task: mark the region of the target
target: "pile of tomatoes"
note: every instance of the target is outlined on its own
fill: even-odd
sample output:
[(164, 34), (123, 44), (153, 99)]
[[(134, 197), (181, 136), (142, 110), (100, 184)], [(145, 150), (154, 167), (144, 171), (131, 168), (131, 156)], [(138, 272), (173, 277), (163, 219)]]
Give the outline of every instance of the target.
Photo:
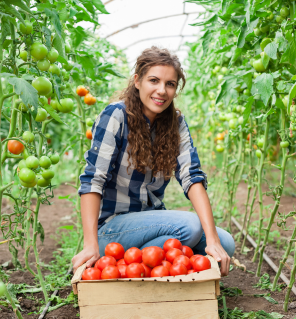
[(107, 245), (105, 249), (105, 256), (101, 257), (95, 264), (93, 268), (89, 268), (85, 270), (82, 276), (82, 280), (92, 280), (124, 278), (133, 278), (158, 277), (184, 275), (209, 269), (211, 268), (211, 264), (208, 258), (202, 255), (195, 255), (190, 247), (182, 245), (180, 241), (172, 238), (167, 240), (164, 244), (163, 249), (159, 247), (155, 246), (146, 247), (141, 250), (135, 247), (133, 247), (125, 251), (122, 245), (114, 242)]

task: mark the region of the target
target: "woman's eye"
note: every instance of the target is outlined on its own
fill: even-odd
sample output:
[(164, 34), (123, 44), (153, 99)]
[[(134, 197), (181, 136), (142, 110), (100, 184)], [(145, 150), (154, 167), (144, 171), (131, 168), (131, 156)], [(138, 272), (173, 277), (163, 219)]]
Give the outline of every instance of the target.
[(174, 87), (174, 83), (172, 82), (167, 83), (170, 84), (168, 85)]
[(149, 80), (154, 83), (157, 82), (157, 81), (158, 80), (154, 79)]

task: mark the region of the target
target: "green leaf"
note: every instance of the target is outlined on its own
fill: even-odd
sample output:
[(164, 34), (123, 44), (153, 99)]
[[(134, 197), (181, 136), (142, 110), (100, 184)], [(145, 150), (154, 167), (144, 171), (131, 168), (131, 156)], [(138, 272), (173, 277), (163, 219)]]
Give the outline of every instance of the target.
[(253, 81), (252, 82), (253, 78), (253, 72), (252, 70), (242, 76), (243, 79), (247, 86), (249, 90), (251, 90)]
[(48, 104), (44, 104), (42, 107), (48, 112), (53, 119), (60, 123), (67, 125), (65, 122), (64, 123), (60, 117), (53, 108), (49, 105)]
[(207, 53), (208, 49), (212, 39), (212, 35), (210, 31), (208, 29), (200, 39), (202, 42), (203, 52), (203, 56), (204, 58)]
[(5, 11), (11, 14), (17, 18), (23, 23), (25, 24), (25, 22), (23, 18), (19, 12), (13, 7), (9, 5), (7, 6), (8, 5), (4, 5)]
[(9, 77), (7, 80), (12, 86), (13, 84), (16, 94), (20, 95), (20, 97), (26, 106), (30, 105), (34, 106), (35, 110), (37, 110), (38, 106), (38, 94), (36, 89), (24, 79), (15, 77)]
[(2, 16), (6, 18), (16, 27), (17, 27), (17, 25), (15, 17), (12, 17), (12, 16), (2, 12), (0, 14), (0, 19)]
[(4, 41), (5, 41), (7, 36), (10, 36), (11, 33), (10, 22), (6, 17), (2, 16), (1, 21), (1, 45), (3, 45)]
[(74, 7), (71, 7), (70, 10), (69, 18), (73, 18), (78, 12)]
[(103, 72), (107, 72), (108, 73), (116, 76), (122, 78), (126, 78), (126, 77), (122, 75), (122, 74), (115, 70), (111, 68), (107, 68), (106, 70), (105, 68)]
[(264, 296), (264, 298), (268, 301), (273, 304), (278, 304), (278, 302), (276, 300), (269, 296)]
[(228, 51), (230, 51), (230, 49), (234, 46), (232, 45), (227, 45), (222, 48), (213, 52), (217, 53), (220, 53)]
[(40, 236), (40, 239), (43, 244), (45, 236), (43, 225), (42, 227), (42, 225), (39, 220), (37, 223), (37, 232)]
[(266, 106), (272, 93), (273, 93), (273, 78), (271, 74), (269, 74), (263, 73), (254, 80), (255, 86), (255, 87), (258, 91), (265, 106)]
[(67, 64), (68, 63), (67, 59), (66, 59), (59, 55), (57, 61), (58, 62)]
[(286, 50), (282, 56), (280, 62), (281, 63), (288, 63), (293, 65), (295, 64), (296, 56), (296, 45), (295, 40), (293, 37), (290, 41)]
[(291, 88), (289, 92), (289, 95), (287, 107), (287, 113), (290, 114), (290, 107), (292, 103), (292, 99), (296, 96), (296, 82)]
[(206, 25), (211, 23), (215, 23), (218, 19), (218, 17), (216, 14), (214, 15), (207, 20), (200, 22), (199, 22), (192, 24), (188, 24), (191, 26), (201, 26)]
[(230, 62), (229, 65), (230, 66), (236, 61), (241, 54), (242, 53), (242, 49), (237, 47), (235, 50)]
[(19, 0), (5, 0), (5, 2), (9, 5), (14, 5), (20, 8), (29, 13), (31, 13), (31, 12), (29, 8), (23, 1)]
[(220, 91), (216, 99), (216, 104), (219, 103), (222, 99), (227, 97), (227, 95), (231, 94), (230, 90), (235, 87), (236, 83), (237, 83), (237, 79), (234, 77), (231, 78), (227, 80), (222, 83)]
[(270, 58), (269, 57), (267, 54), (264, 54), (261, 58), (263, 64), (265, 68), (267, 68), (269, 63)]
[(274, 42), (269, 43), (264, 49), (264, 52), (272, 59), (277, 59), (277, 52), (278, 44)]
[(97, 8), (96, 9), (105, 14), (109, 14), (110, 13), (106, 10), (104, 5), (101, 0), (92, 0), (93, 5)]
[(237, 47), (239, 48), (243, 48), (245, 44), (245, 39), (248, 34), (252, 33), (254, 29), (257, 25), (259, 20), (259, 18), (256, 18), (256, 19), (252, 21), (251, 20), (249, 25), (242, 26), (240, 32), (237, 43)]
[(295, 75), (290, 79), (294, 81), (296, 80), (296, 75)]
[(250, 96), (247, 101), (247, 105), (246, 103), (245, 108), (243, 114), (243, 123), (241, 124), (242, 128), (244, 128), (249, 119), (250, 113), (251, 115), (252, 106), (254, 99), (254, 97), (252, 96)]
[(62, 229), (73, 230), (74, 226), (72, 225), (64, 225), (66, 226), (62, 226), (58, 227), (58, 229)]
[(87, 76), (91, 78), (93, 80), (95, 80), (95, 69), (96, 63), (95, 59), (91, 56), (90, 55), (86, 55), (82, 56), (83, 55), (77, 55), (76, 58), (77, 58), (77, 62), (81, 64), (85, 71)]
[(285, 105), (283, 104), (282, 99), (278, 98), (277, 98), (275, 103), (275, 107), (276, 106), (280, 109), (285, 109)]

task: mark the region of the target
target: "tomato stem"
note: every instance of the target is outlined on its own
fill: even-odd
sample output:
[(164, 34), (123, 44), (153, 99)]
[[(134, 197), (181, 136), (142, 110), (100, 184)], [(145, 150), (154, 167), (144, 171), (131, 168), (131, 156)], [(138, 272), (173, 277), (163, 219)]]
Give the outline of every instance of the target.
[(284, 305), (283, 307), (284, 311), (288, 312), (288, 306), (289, 298), (293, 285), (295, 281), (296, 273), (296, 244), (295, 242), (294, 255), (294, 260), (293, 267), (291, 272), (290, 283), (289, 283), (285, 297)]

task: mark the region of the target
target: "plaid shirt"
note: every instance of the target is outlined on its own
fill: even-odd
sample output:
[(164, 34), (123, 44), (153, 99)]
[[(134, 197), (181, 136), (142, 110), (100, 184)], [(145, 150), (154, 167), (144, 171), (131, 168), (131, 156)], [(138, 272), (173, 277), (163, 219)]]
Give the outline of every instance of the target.
[[(121, 101), (109, 105), (103, 110), (97, 118), (92, 128), (92, 142), (91, 149), (86, 152), (84, 156), (87, 163), (85, 169), (84, 173), (80, 175), (81, 186), (78, 191), (79, 195), (94, 192), (101, 194), (101, 204), (98, 225), (99, 228), (103, 225), (107, 218), (120, 213), (137, 212), (146, 210), (165, 209), (164, 203), (162, 201), (164, 197), (164, 191), (170, 180), (165, 181), (162, 172), (158, 172), (156, 177), (152, 177), (152, 171), (148, 167), (145, 175), (135, 169), (129, 168), (129, 175), (127, 172), (128, 161), (127, 144), (127, 137), (129, 132), (127, 122), (126, 105)], [(187, 193), (191, 184), (202, 182), (206, 190), (207, 186), (207, 176), (200, 168), (200, 161), (192, 140), (188, 127), (183, 115), (179, 119), (180, 145), (180, 152), (177, 158), (177, 167), (175, 172), (175, 176), (183, 189), (185, 196), (189, 199)], [(152, 141), (155, 139), (155, 124), (150, 129)], [(150, 127), (150, 122), (148, 118), (143, 114), (143, 115)]]

